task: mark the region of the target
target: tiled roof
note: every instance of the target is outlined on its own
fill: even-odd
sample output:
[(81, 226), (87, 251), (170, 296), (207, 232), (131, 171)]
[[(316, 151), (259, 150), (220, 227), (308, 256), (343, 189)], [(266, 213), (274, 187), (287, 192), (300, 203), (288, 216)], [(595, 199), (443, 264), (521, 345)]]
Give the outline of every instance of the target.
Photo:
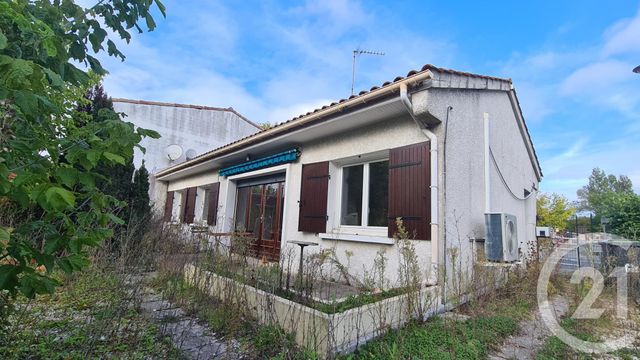
[(434, 71), (440, 73), (498, 81), (512, 83), (511, 78), (502, 78), (477, 74), (437, 67), (431, 64), (426, 64), (419, 70), (412, 70), (408, 72), (406, 76), (398, 76), (391, 81), (387, 81), (379, 86), (374, 86), (367, 90), (362, 91), (347, 98), (344, 98), (332, 103), (313, 110), (277, 124), (268, 129), (263, 130), (250, 135), (204, 153), (195, 158), (188, 161), (160, 171), (164, 175), (168, 175), (174, 167), (177, 170), (182, 168), (189, 164), (196, 164), (200, 162), (199, 160), (214, 152), (218, 152), (227, 148), (232, 148), (235, 144), (249, 140), (259, 135), (271, 132), (276, 133), (282, 126), (296, 121), (329, 108), (336, 106), (352, 99), (358, 98), (385, 88), (401, 81), (406, 80), (428, 71)]
[(112, 102), (126, 103), (146, 105), (157, 106), (169, 107), (186, 108), (202, 110), (223, 111), (232, 113), (239, 117), (243, 120), (254, 126), (259, 129), (263, 129), (259, 125), (253, 122), (238, 112), (232, 107), (227, 108), (215, 107), (200, 105), (173, 103), (160, 102), (156, 101), (138, 100), (122, 98), (112, 98)]

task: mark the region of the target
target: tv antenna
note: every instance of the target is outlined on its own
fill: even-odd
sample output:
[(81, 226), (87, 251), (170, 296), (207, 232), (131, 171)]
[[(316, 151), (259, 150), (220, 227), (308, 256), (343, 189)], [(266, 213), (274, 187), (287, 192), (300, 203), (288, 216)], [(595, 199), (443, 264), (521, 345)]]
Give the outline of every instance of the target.
[(371, 51), (359, 49), (355, 49), (357, 50), (353, 50), (352, 74), (351, 95), (354, 95), (355, 75), (356, 58), (361, 55), (363, 54), (370, 55), (383, 56), (386, 54), (382, 52)]

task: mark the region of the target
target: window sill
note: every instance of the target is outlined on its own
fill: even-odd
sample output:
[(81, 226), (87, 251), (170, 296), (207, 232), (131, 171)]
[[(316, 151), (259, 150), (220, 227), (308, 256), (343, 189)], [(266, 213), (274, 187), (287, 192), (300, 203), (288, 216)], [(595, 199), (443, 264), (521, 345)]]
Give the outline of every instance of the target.
[(361, 235), (348, 234), (340, 233), (341, 234), (333, 233), (320, 233), (319, 236), (321, 239), (330, 240), (337, 240), (357, 242), (377, 244), (390, 245), (395, 244), (395, 239), (391, 238), (379, 236)]

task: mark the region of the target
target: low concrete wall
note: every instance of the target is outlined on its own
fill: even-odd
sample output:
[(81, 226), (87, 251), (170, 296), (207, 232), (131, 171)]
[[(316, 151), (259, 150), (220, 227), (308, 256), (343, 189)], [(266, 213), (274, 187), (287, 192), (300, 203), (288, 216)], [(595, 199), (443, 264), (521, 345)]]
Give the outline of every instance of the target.
[(311, 308), (199, 268), (191, 264), (186, 264), (184, 271), (184, 277), (187, 282), (215, 298), (242, 306), (261, 324), (275, 324), (287, 332), (294, 334), (296, 343), (317, 352), (320, 356), (330, 357), (336, 353), (350, 351), (369, 340), (381, 335), (390, 329), (401, 326), (411, 319), (420, 316), (424, 318), (436, 312), (439, 287), (435, 286), (425, 288), (416, 293), (405, 294), (390, 298), (335, 314), (327, 314)]

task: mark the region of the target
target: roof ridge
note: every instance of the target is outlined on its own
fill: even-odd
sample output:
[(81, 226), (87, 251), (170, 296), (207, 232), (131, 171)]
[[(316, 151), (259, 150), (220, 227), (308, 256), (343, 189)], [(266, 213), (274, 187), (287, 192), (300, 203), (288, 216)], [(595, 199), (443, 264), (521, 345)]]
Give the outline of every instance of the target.
[(224, 108), (211, 106), (190, 104), (162, 102), (158, 101), (140, 100), (124, 98), (111, 98), (112, 101), (115, 102), (137, 104), (145, 105), (162, 106), (168, 107), (187, 108), (202, 110), (222, 111), (231, 112), (256, 128), (261, 129), (261, 127), (241, 114), (236, 110), (232, 107)]

